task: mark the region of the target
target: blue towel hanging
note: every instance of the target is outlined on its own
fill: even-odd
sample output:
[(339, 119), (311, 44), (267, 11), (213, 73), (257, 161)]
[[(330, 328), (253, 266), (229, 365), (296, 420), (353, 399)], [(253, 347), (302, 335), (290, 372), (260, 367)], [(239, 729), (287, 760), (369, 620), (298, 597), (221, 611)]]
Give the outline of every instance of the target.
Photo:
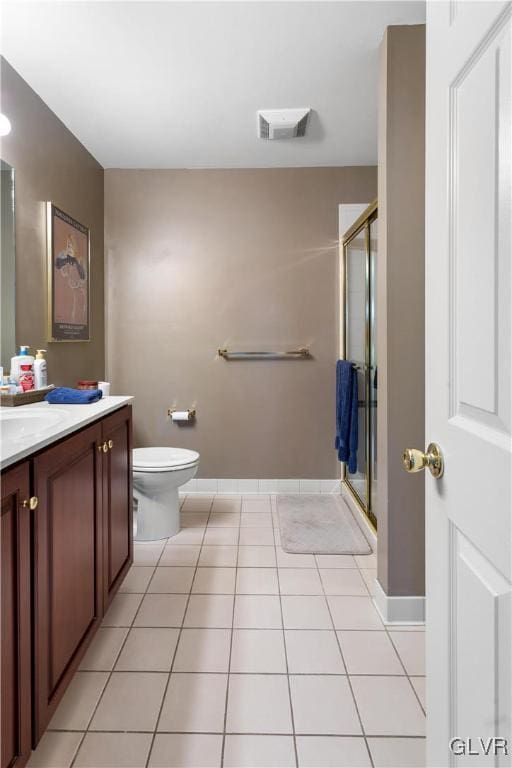
[(59, 387), (52, 390), (45, 396), (45, 400), (51, 404), (87, 404), (96, 402), (101, 399), (103, 393), (100, 389), (90, 390), (81, 390), (64, 387)]
[(357, 472), (358, 426), (358, 391), (357, 372), (350, 361), (338, 360), (336, 368), (336, 432), (335, 447), (338, 452), (338, 457), (340, 461), (347, 463), (350, 474)]

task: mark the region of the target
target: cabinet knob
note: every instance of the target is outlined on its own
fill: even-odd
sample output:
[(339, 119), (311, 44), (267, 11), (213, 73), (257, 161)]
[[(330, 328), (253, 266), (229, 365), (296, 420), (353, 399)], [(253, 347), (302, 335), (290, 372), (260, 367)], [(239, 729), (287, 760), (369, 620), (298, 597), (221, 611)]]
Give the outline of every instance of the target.
[(112, 449), (114, 445), (114, 441), (111, 439), (109, 439), (108, 442), (108, 448), (111, 449)]
[(23, 508), (28, 508), (32, 511), (36, 510), (38, 506), (38, 499), (35, 495), (29, 499), (25, 499), (22, 504)]
[(102, 446), (102, 449), (103, 453), (107, 453), (109, 449), (108, 446), (107, 442), (104, 442)]

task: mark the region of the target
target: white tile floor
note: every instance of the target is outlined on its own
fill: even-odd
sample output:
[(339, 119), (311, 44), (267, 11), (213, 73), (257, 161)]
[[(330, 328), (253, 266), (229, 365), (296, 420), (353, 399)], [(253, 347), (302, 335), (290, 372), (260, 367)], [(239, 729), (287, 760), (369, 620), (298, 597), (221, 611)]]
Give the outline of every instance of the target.
[(180, 768), (289, 766), (398, 768), (424, 766), (424, 632), (419, 628), (385, 627), (370, 600), (376, 565), (375, 557), (289, 555), (280, 548), (274, 496), (187, 496), (182, 503), (182, 531), (170, 541), (135, 544), (135, 562), (30, 763), (31, 768)]

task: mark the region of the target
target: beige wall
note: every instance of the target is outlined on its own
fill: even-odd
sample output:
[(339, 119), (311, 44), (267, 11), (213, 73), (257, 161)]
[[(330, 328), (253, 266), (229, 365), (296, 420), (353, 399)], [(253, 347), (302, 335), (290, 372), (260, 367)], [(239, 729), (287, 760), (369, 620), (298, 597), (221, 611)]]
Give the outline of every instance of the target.
[(424, 448), (424, 204), (425, 158), (424, 132), (425, 116), (425, 26), (389, 26), (381, 47), (379, 98), (379, 138), (378, 157), (379, 239), (377, 300), (379, 317), (377, 335), (379, 370), (378, 441), (378, 580), (386, 593), (393, 596), (424, 595), (424, 474), (408, 475), (402, 467), (401, 455), (405, 447)]
[[(135, 394), (135, 436), (137, 445), (172, 445), (197, 449), (201, 454), (200, 477), (266, 478), (331, 478), (340, 475), (333, 446), (335, 365), (338, 339), (338, 203), (367, 202), (376, 195), (376, 168), (345, 168), (177, 171), (107, 170), (105, 176), (106, 251), (108, 262), (108, 371), (115, 391)], [(215, 356), (218, 347), (239, 348), (287, 349), (308, 344), (315, 359), (308, 361), (273, 361), (227, 362)], [(197, 423), (182, 428), (165, 420), (168, 406), (197, 407)]]
[[(103, 168), (8, 63), (2, 58), (0, 71), (2, 110), (11, 120), (12, 132), (2, 140), (2, 159), (15, 168), (16, 245), (16, 343), (47, 349), (49, 381), (56, 384), (75, 384), (78, 378), (104, 378), (104, 364), (103, 177)], [(45, 203), (48, 199), (91, 229), (91, 342), (47, 343), (46, 222)]]

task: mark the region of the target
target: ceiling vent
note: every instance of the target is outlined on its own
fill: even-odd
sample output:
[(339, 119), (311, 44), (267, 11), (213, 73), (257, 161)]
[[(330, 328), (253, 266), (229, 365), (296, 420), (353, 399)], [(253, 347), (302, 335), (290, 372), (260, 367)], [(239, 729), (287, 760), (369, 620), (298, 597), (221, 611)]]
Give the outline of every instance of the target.
[(281, 139), (289, 139), (304, 136), (309, 115), (311, 111), (308, 107), (301, 109), (265, 110), (258, 111), (258, 138), (274, 140)]

